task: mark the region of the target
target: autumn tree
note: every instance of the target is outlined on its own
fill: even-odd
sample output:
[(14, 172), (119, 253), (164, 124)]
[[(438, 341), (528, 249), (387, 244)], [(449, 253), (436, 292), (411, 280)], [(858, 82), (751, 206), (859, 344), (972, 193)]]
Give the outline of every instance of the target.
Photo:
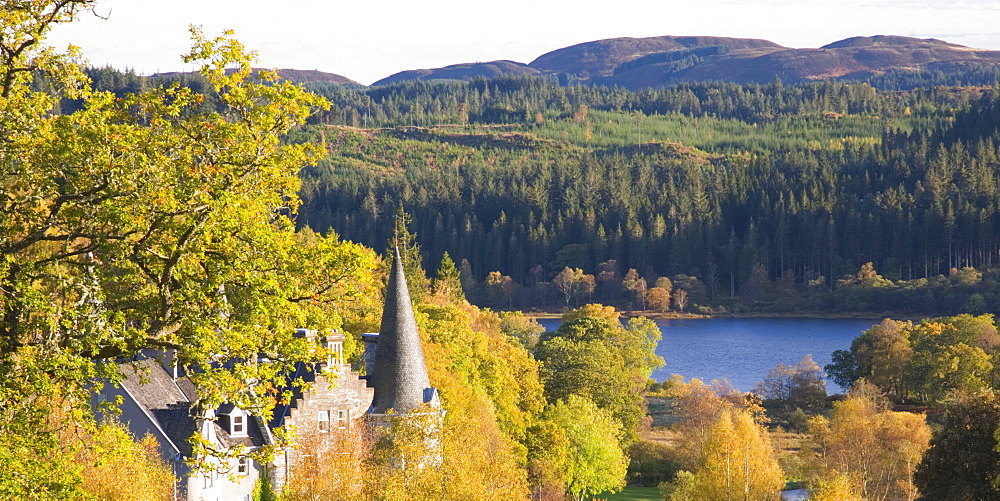
[[(281, 136), (327, 102), (268, 71), (251, 71), (253, 55), (228, 34), (212, 39), (192, 29), (193, 47), (184, 60), (201, 65), (205, 94), (180, 85), (156, 86), (120, 96), (91, 89), (72, 53), (61, 55), (46, 46), (43, 38), (54, 24), (70, 21), (92, 4), (85, 0), (44, 0), (0, 8), (0, 98), (0, 130), (5, 142), (0, 151), (0, 256), (0, 403), (9, 413), (0, 425), (0, 448), (38, 459), (55, 458), (55, 430), (45, 420), (55, 406), (72, 405), (72, 420), (90, 421), (88, 382), (98, 378), (119, 381), (116, 361), (148, 348), (177, 350), (176, 362), (189, 373), (202, 390), (200, 403), (210, 408), (226, 400), (258, 415), (267, 415), (276, 398), (270, 389), (286, 383), (281, 374), (298, 362), (315, 360), (317, 348), (293, 337), (294, 328), (340, 327), (337, 306), (372, 293), (374, 256), (359, 246), (317, 236), (319, 243), (300, 245), (291, 216), (298, 207), (299, 169), (318, 158), (319, 148), (308, 143), (282, 144)], [(80, 470), (62, 465), (26, 465), (0, 469), (0, 484), (8, 495), (72, 496)], [(53, 481), (24, 484), (12, 477), (32, 478), (31, 468), (43, 468)], [(84, 104), (71, 114), (53, 113), (64, 98)], [(256, 458), (266, 461), (271, 449), (266, 447)], [(256, 363), (263, 354), (271, 363)]]
[(917, 323), (886, 320), (866, 331), (852, 342), (850, 350), (839, 350), (833, 354), (833, 363), (826, 367), (827, 372), (839, 385), (850, 384), (863, 377), (878, 386), (895, 400), (918, 399), (927, 402), (941, 402), (953, 391), (978, 392), (992, 387), (996, 377), (994, 361), (1000, 346), (1000, 337), (991, 315), (963, 315), (930, 319)]
[(952, 390), (961, 390), (975, 393), (990, 388), (990, 377), (994, 368), (990, 355), (982, 348), (976, 345), (975, 334), (948, 319), (937, 319), (923, 322), (913, 327), (908, 336), (914, 353), (908, 367), (907, 376), (914, 390), (924, 401), (935, 402), (942, 401)]
[(877, 273), (872, 262), (867, 262), (861, 266), (859, 270), (854, 275), (850, 275), (838, 281), (838, 286), (843, 287), (861, 287), (865, 288), (886, 287), (893, 283)]
[(489, 415), (506, 435), (518, 441), (524, 440), (526, 430), (545, 405), (538, 365), (524, 348), (513, 342), (500, 330), (501, 319), (498, 314), (482, 310), (470, 305), (425, 305), (417, 305), (418, 323), (426, 337), (424, 348), (431, 383), (441, 392), (445, 409), (454, 414), (453, 409), (467, 409), (462, 406), (478, 406), (477, 401), (485, 399), (494, 410)]
[(510, 308), (512, 305), (515, 287), (515, 284), (510, 276), (503, 275), (498, 271), (493, 271), (488, 274), (485, 284), (488, 303), (499, 308)]
[(901, 401), (906, 399), (908, 391), (906, 384), (906, 374), (913, 354), (907, 331), (912, 330), (912, 323), (886, 319), (864, 332), (856, 350), (857, 363), (866, 380), (881, 388), (891, 397)]
[(443, 428), (441, 412), (428, 404), (424, 404), (400, 415), (389, 415), (385, 427), (374, 428), (374, 441), (367, 466), (372, 469), (373, 478), (377, 478), (379, 482), (367, 482), (363, 485), (366, 498), (378, 500), (400, 499), (410, 496), (425, 498), (442, 497), (445, 480), (442, 462), (444, 457), (442, 444)]
[(809, 490), (809, 499), (815, 501), (864, 501), (851, 479), (847, 474), (840, 474), (828, 479), (822, 479), (818, 480), (813, 488)]
[(628, 451), (629, 464), (628, 471), (628, 484), (633, 485), (655, 487), (662, 483), (672, 480), (679, 468), (679, 464), (676, 449), (673, 445), (659, 440), (649, 439), (641, 439), (629, 446)]
[(856, 274), (855, 279), (859, 282), (863, 282), (866, 280), (870, 280), (874, 279), (879, 276), (875, 270), (872, 262), (864, 263)]
[(655, 281), (653, 286), (646, 291), (646, 300), (650, 307), (656, 311), (661, 312), (665, 312), (669, 311), (672, 297), (673, 283), (668, 277), (658, 277)]
[(679, 476), (682, 481), (686, 479), (686, 485), (682, 485), (673, 492), (670, 499), (715, 500), (767, 500), (776, 499), (784, 484), (783, 476), (766, 430), (755, 422), (749, 412), (728, 408), (721, 412), (710, 429), (702, 446), (701, 457), (692, 478)]
[(908, 376), (909, 366), (912, 356), (912, 349), (909, 339), (909, 332), (913, 326), (912, 322), (903, 322), (885, 318), (883, 321), (862, 332), (852, 343), (850, 350), (838, 350), (833, 353), (833, 362), (825, 368), (832, 380), (840, 386), (850, 388), (860, 377), (877, 386), (889, 395), (901, 401), (905, 399), (910, 392)]
[(913, 475), (930, 439), (930, 430), (923, 415), (885, 410), (881, 410), (877, 401), (863, 395), (853, 394), (846, 400), (835, 403), (829, 422), (821, 417), (814, 418), (810, 425), (810, 430), (816, 441), (816, 447), (820, 451), (818, 465), (821, 469), (820, 478), (829, 478), (840, 474), (847, 475), (864, 499), (916, 499), (917, 491), (913, 481)]
[(546, 501), (565, 501), (566, 484), (569, 468), (569, 441), (564, 430), (560, 425), (543, 415), (537, 422), (530, 427), (525, 443), (527, 450), (527, 471), (533, 500)]
[(675, 376), (665, 383), (666, 393), (670, 400), (672, 413), (677, 417), (678, 422), (671, 427), (684, 438), (678, 447), (682, 467), (692, 470), (696, 468), (710, 429), (724, 411), (733, 407), (733, 402), (720, 395), (716, 388), (694, 377), (688, 382), (684, 382), (680, 376)]
[(765, 379), (756, 385), (754, 391), (760, 395), (765, 400), (784, 406), (787, 411), (797, 408), (813, 413), (820, 411), (825, 403), (826, 389), (822, 371), (809, 355), (805, 355), (801, 361), (790, 367), (780, 363), (770, 370)]
[(622, 286), (625, 290), (630, 291), (633, 296), (635, 302), (640, 304), (640, 309), (645, 310), (646, 292), (648, 285), (645, 279), (641, 277), (635, 269), (631, 267), (628, 271), (622, 281)]
[(566, 307), (570, 305), (571, 300), (578, 300), (593, 293), (596, 283), (593, 275), (585, 274), (581, 269), (566, 267), (563, 271), (556, 275), (553, 281), (558, 289), (564, 295)]
[(132, 499), (139, 501), (165, 501), (173, 499), (175, 477), (168, 462), (161, 458), (157, 441), (151, 434), (136, 440), (124, 425), (110, 420), (89, 431), (78, 429), (84, 446), (76, 453), (76, 459), (82, 467), (83, 489), (98, 499), (105, 500)]
[(502, 312), (501, 317), (500, 328), (503, 333), (516, 341), (527, 350), (533, 351), (541, 335), (546, 329), (536, 320), (527, 316), (520, 312)]
[(673, 301), (678, 311), (682, 312), (686, 309), (688, 301), (688, 293), (683, 289), (679, 289), (673, 292)]
[(667, 289), (659, 287), (652, 287), (646, 291), (645, 300), (651, 309), (658, 312), (666, 312), (670, 310), (671, 298), (670, 292)]
[(373, 469), (371, 463), (373, 448), (370, 431), (362, 423), (349, 428), (337, 428), (321, 433), (317, 430), (295, 436), (296, 450), (291, 456), (293, 460), (289, 465), (290, 475), (282, 488), (281, 497), (290, 501), (340, 498), (357, 499), (362, 497), (368, 485), (373, 482)]
[(653, 287), (654, 287), (666, 290), (669, 294), (674, 289), (673, 282), (669, 278), (664, 276), (665, 277), (658, 277), (654, 282)]

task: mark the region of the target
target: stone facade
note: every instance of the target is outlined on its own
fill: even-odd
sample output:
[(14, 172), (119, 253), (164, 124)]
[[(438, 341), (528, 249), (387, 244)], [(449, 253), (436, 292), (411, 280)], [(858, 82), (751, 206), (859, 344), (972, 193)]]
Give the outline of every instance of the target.
[[(308, 452), (290, 446), (280, 450), (271, 464), (261, 465), (251, 460), (232, 460), (219, 468), (236, 474), (192, 474), (183, 460), (191, 457), (192, 451), (187, 439), (197, 430), (223, 450), (238, 444), (251, 449), (275, 444), (274, 433), (283, 428), (292, 437), (328, 439), (346, 433), (367, 434), (369, 424), (385, 425), (388, 410), (401, 416), (428, 403), (434, 416), (431, 450), (435, 448), (443, 414), (437, 392), (430, 384), (400, 256), (397, 250), (394, 256), (379, 335), (365, 334), (367, 376), (363, 378), (345, 363), (342, 354), (343, 335), (334, 331), (319, 339), (315, 331), (300, 329), (296, 335), (315, 340), (331, 353), (326, 363), (311, 365), (301, 364), (287, 381), (303, 380), (311, 384), (310, 390), (296, 393), (292, 402), (276, 406), (271, 417), (254, 416), (229, 404), (195, 414), (196, 388), (175, 369), (169, 354), (150, 355), (140, 361), (146, 375), (128, 373), (133, 363), (122, 364), (122, 371), (127, 377), (123, 388), (102, 391), (103, 398), (123, 397), (122, 418), (139, 437), (150, 432), (160, 441), (163, 457), (173, 462), (181, 496), (177, 499), (248, 501), (259, 475), (268, 475), (272, 486), (279, 490), (286, 484), (290, 468)], [(420, 461), (439, 462), (440, 456), (433, 453)]]
[(362, 417), (371, 404), (373, 392), (357, 374), (347, 366), (341, 366), (330, 372), (325, 372), (315, 378), (313, 389), (295, 400), (284, 421), (284, 425), (297, 430), (302, 433), (328, 431), (334, 428), (348, 428), (352, 420)]

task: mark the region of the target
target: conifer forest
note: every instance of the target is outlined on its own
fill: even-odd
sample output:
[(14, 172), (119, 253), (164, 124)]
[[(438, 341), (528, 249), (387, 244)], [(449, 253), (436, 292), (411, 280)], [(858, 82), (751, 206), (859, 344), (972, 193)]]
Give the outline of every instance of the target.
[[(843, 78), (691, 79), (690, 69), (740, 50), (782, 54), (787, 49), (765, 40), (694, 37), (599, 40), (594, 47), (690, 44), (607, 64), (605, 76), (546, 71), (510, 60), (486, 64), (497, 74), (422, 80), (398, 75), (367, 87), (339, 77), (309, 80), (310, 71), (262, 69), (234, 33), (208, 34), (193, 26), (186, 61), (199, 72), (140, 75), (132, 70), (88, 65), (73, 46), (63, 51), (46, 45), (52, 28), (94, 13), (95, 0), (15, 0), (0, 3), (0, 410), (0, 500), (27, 499), (453, 500), (532, 499), (778, 500), (784, 491), (805, 491), (811, 500), (1000, 500), (1000, 226), (1000, 72), (985, 50), (970, 63), (875, 71)], [(873, 322), (823, 368), (811, 356), (774, 366), (750, 391), (682, 375), (652, 379), (663, 365), (664, 318), (850, 316)], [(972, 54), (969, 49), (933, 39), (858, 36), (809, 53), (894, 53)], [(410, 409), (368, 407), (373, 394), (398, 391), (414, 403)], [(624, 77), (653, 68), (668, 76), (649, 86)]]

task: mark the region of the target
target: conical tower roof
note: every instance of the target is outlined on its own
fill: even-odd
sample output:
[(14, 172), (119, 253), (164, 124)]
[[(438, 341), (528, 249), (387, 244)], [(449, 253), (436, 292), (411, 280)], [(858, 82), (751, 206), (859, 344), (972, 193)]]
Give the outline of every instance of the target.
[(400, 253), (396, 248), (385, 296), (385, 303), (373, 365), (369, 371), (369, 383), (374, 389), (374, 399), (369, 414), (383, 414), (391, 408), (398, 414), (402, 414), (430, 400), (434, 393), (430, 386), (422, 348), (409, 294)]

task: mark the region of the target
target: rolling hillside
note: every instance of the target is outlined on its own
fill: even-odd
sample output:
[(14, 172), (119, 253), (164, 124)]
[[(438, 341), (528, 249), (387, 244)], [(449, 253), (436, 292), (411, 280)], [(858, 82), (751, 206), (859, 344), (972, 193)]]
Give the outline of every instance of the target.
[(980, 68), (993, 69), (1000, 67), (1000, 51), (979, 50), (939, 40), (892, 36), (853, 37), (816, 48), (787, 48), (766, 40), (703, 36), (665, 36), (645, 38), (616, 38), (582, 43), (543, 54), (527, 65), (511, 61), (459, 64), (442, 68), (402, 71), (375, 83), (379, 85), (411, 80), (449, 79), (464, 80), (508, 74), (532, 74), (570, 76), (578, 81), (636, 89), (699, 81), (728, 81), (740, 83), (768, 83), (778, 78), (787, 83), (831, 79), (863, 79), (895, 72), (940, 71), (946, 73)]

